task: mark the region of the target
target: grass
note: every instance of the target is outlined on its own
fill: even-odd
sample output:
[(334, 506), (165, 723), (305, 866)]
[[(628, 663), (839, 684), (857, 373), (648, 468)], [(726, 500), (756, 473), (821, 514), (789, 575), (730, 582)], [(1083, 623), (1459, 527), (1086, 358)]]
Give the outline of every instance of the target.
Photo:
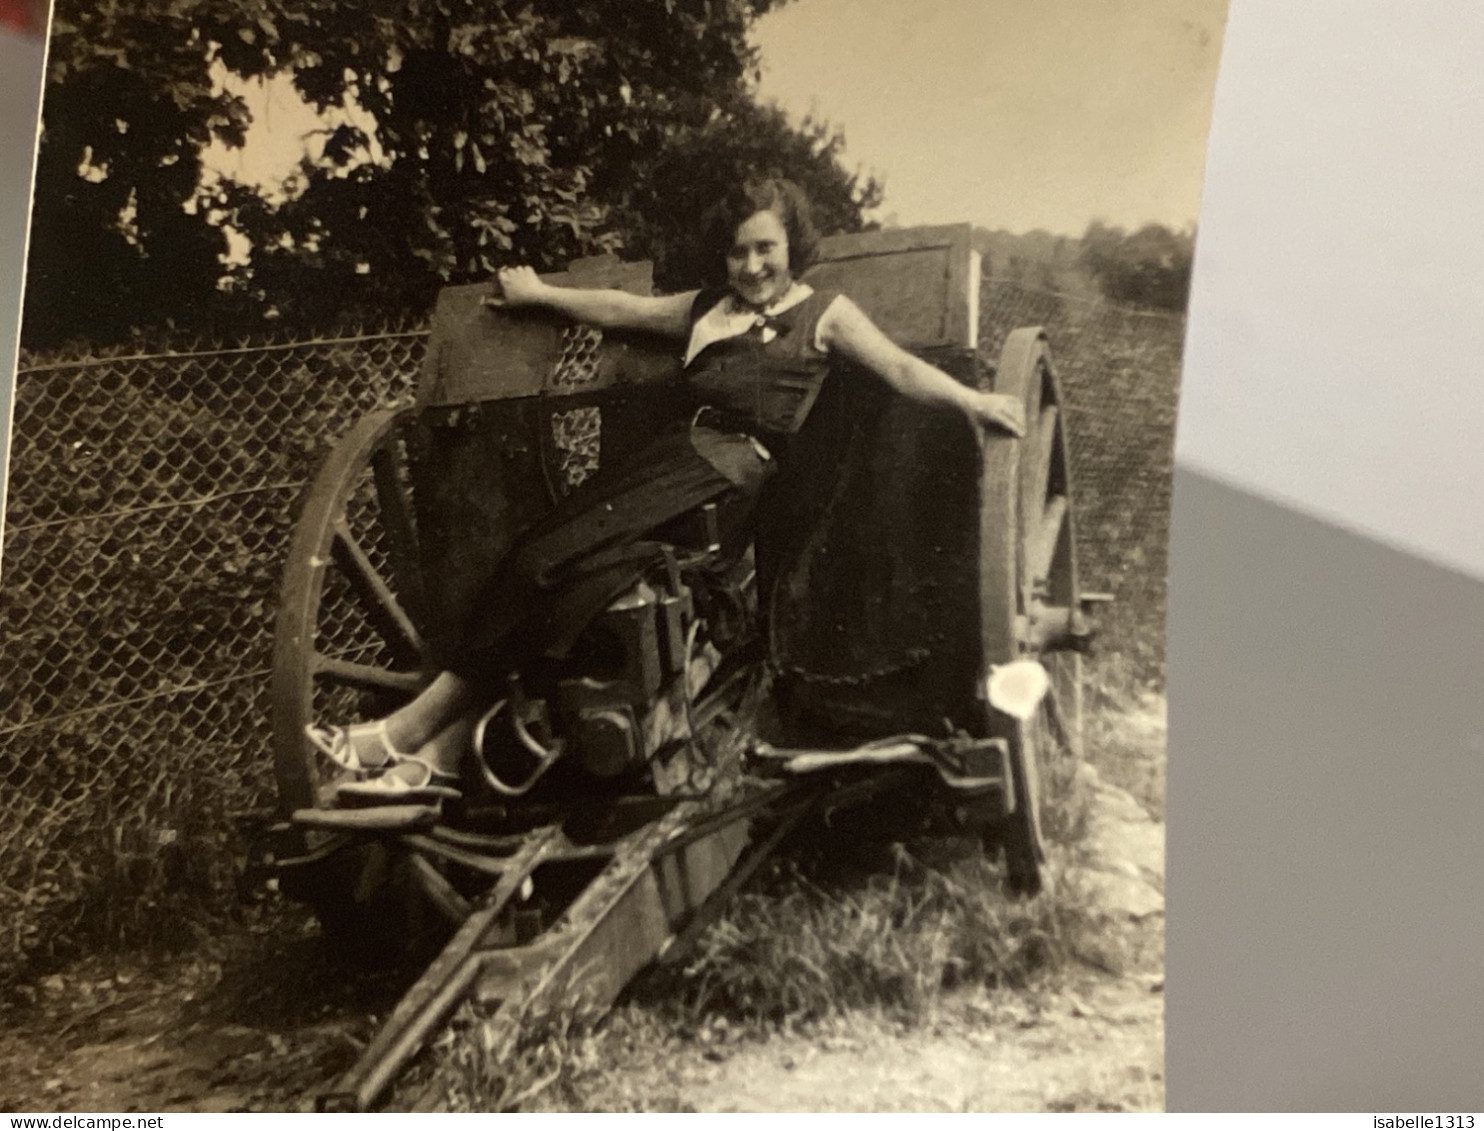
[[(251, 915), (237, 888), (238, 864), (245, 852), (233, 822), (234, 808), (244, 809), (243, 794), (192, 779), (158, 791), (155, 807), (144, 807), (134, 798), (102, 786), (68, 806), (30, 815), (35, 823), (26, 832), (32, 843), (46, 843), (52, 855), (32, 854), (30, 872), (0, 886), (0, 923), (4, 923), (0, 955), (0, 999), (88, 953), (176, 955), (201, 949), (218, 933)], [(23, 854), (16, 850), (6, 864)]]
[(1052, 989), (1062, 976), (1087, 967), (1119, 973), (1131, 960), (1127, 945), (1074, 881), (1056, 876), (1034, 900), (1018, 900), (1005, 892), (1000, 865), (965, 843), (928, 841), (887, 847), (895, 862), (883, 872), (844, 855), (782, 861), (766, 880), (738, 898), (728, 914), (705, 935), (683, 967), (652, 970), (638, 980), (612, 1015), (570, 1001), (535, 1011), (513, 1030), (466, 1004), (438, 1053), (451, 1109), (514, 1112), (534, 1106), (587, 1110), (596, 1094), (613, 1090), (607, 1067), (635, 1048), (706, 1050), (781, 1033), (816, 1035), (865, 1015), (904, 1032), (932, 1023), (963, 991)]
[(893, 845), (897, 861), (888, 873), (821, 875), (790, 861), (782, 864), (769, 887), (746, 894), (701, 942), (689, 963), (675, 974), (655, 976), (637, 990), (683, 1026), (717, 1015), (749, 1027), (797, 1027), (852, 1011), (873, 1010), (910, 1025), (927, 1017), (944, 993), (971, 986), (1023, 988), (1043, 973), (1076, 958), (1093, 923), (1067, 891), (1053, 889), (1027, 902), (1006, 894), (1000, 867), (974, 848), (948, 859), (934, 859), (947, 845)]
[(437, 1053), (448, 1104), (454, 1110), (517, 1112), (535, 1104), (585, 1108), (596, 1091), (606, 1088), (607, 1065), (631, 1047), (708, 1046), (781, 1032), (812, 1033), (863, 1012), (906, 1030), (935, 1018), (949, 995), (970, 988), (1023, 989), (1039, 985), (1075, 963), (1108, 968), (1111, 958), (1104, 923), (1071, 885), (1055, 885), (1031, 901), (1016, 900), (1004, 892), (1002, 870), (982, 853), (940, 841), (895, 846), (896, 866), (887, 873), (863, 873), (838, 861), (781, 864), (764, 884), (738, 898), (730, 912), (703, 937), (686, 965), (643, 975), (611, 1016), (572, 999), (528, 1013), (517, 1028), (503, 1025), (474, 1005), (464, 1005)]
[(1073, 1088), (1049, 1099), (1046, 1107), (1049, 1112), (1163, 1112), (1165, 1108), (1165, 1093), (1161, 1062), (1152, 1061), (1144, 1064), (1127, 1064), (1116, 1069), (1104, 1068), (1096, 1072)]
[(602, 1052), (609, 1034), (601, 1027), (606, 1011), (595, 1009), (578, 997), (561, 997), (558, 1004), (541, 1005), (522, 1016), (516, 1026), (503, 1024), (471, 1002), (462, 1005), (436, 1052), (440, 1081), (445, 1081), (444, 1100), (450, 1111), (516, 1112), (537, 1098), (554, 1093), (570, 1101), (582, 1097), (587, 1083), (602, 1075), (604, 1063)]
[(1099, 657), (1088, 665), (1085, 672), (1086, 701), (1085, 744), (1088, 758), (1105, 780), (1131, 794), (1157, 821), (1164, 821), (1166, 809), (1166, 706), (1163, 691), (1140, 677), (1134, 665), (1118, 654)]

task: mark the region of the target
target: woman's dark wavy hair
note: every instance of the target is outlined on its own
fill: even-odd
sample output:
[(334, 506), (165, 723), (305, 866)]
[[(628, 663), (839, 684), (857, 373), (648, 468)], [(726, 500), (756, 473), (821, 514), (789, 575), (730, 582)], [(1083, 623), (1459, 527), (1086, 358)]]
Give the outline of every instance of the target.
[(782, 178), (759, 178), (746, 181), (732, 188), (708, 213), (703, 226), (703, 256), (708, 284), (723, 284), (727, 282), (726, 260), (738, 227), (760, 211), (771, 211), (780, 218), (787, 236), (790, 272), (795, 279), (816, 262), (820, 237), (807, 196), (796, 183)]

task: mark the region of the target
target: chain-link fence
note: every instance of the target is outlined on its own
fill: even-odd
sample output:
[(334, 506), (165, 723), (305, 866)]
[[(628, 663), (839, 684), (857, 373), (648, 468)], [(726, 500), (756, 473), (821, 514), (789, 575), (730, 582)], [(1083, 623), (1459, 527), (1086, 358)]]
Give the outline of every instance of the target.
[[(411, 329), (330, 340), (148, 355), (24, 357), (18, 376), (0, 594), (0, 781), (7, 797), (0, 830), (0, 975), (81, 941), (152, 937), (189, 931), (231, 900), (236, 854), (232, 816), (273, 805), (269, 688), (273, 620), (297, 500), (332, 441), (375, 405), (408, 400), (427, 332)], [(994, 349), (1010, 327), (1046, 324), (1068, 399), (1085, 588), (1110, 588), (1120, 600), (1108, 625), (1108, 646), (1131, 650), (1151, 677), (1160, 675), (1171, 448), (1183, 319), (1143, 314), (992, 281), (983, 292), (984, 341)]]
[(142, 356), (24, 359), (16, 383), (10, 481), (0, 582), (0, 782), (7, 796), (0, 834), (0, 969), (79, 938), (150, 937), (176, 930), (231, 891), (233, 816), (272, 801), (268, 681), (276, 600), (297, 497), (334, 437), (375, 404), (408, 396), (427, 336), (420, 330), (328, 341)]

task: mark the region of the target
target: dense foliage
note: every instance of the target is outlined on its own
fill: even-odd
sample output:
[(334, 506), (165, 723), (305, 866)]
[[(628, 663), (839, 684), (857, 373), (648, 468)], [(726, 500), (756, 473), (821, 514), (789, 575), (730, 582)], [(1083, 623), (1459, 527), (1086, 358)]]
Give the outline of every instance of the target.
[(163, 324), (173, 316), (189, 322), (214, 295), (227, 247), (219, 198), (203, 208), (198, 196), (202, 178), (201, 150), (215, 137), (240, 146), (249, 121), (243, 104), (214, 88), (208, 37), (230, 34), (216, 21), (204, 21), (229, 5), (218, 2), (173, 3), (167, 6), (82, 0), (62, 0), (55, 11), (37, 167), (23, 343), (48, 346), (68, 337), (84, 337), (100, 343), (118, 340), (134, 326)]
[(1080, 256), (1082, 265), (1093, 277), (1105, 297), (1111, 301), (1174, 311), (1183, 311), (1187, 303), (1193, 259), (1194, 235), (1192, 231), (1174, 231), (1160, 224), (1148, 224), (1132, 233), (1094, 221), (1085, 232)]
[[(683, 286), (694, 272), (683, 256), (699, 211), (722, 184), (760, 165), (800, 179), (816, 199), (828, 229), (856, 230), (881, 192), (838, 166), (839, 136), (813, 122), (798, 129), (754, 101), (756, 61), (748, 30), (778, 0), (626, 0), (621, 21), (598, 0), (58, 0), (45, 103), (24, 337), (33, 348), (82, 337), (98, 344), (168, 327), (229, 334), (253, 330), (267, 318), (292, 331), (315, 331), (346, 321), (421, 313), (442, 284), (484, 278), (499, 265), (518, 261), (550, 266), (603, 249), (656, 257), (661, 280)], [(249, 123), (245, 104), (222, 85), (225, 74), (248, 78), (289, 75), (302, 97), (321, 110), (356, 107), (375, 121), (373, 130), (338, 124), (302, 163), (283, 196), (265, 196), (204, 171), (201, 153), (212, 140), (241, 147)], [(229, 256), (228, 228), (245, 236), (249, 251)]]

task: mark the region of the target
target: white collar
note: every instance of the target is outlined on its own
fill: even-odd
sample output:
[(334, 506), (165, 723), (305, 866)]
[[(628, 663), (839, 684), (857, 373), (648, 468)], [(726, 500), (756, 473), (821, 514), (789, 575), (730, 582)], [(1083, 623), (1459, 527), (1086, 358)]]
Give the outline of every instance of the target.
[[(742, 306), (734, 293), (730, 293), (699, 318), (694, 324), (682, 365), (688, 366), (700, 352), (715, 342), (742, 335), (765, 319), (778, 315), (802, 302), (814, 293), (809, 285), (795, 281), (781, 298), (760, 311)], [(778, 335), (772, 327), (762, 326), (762, 337), (764, 342), (770, 341)]]

